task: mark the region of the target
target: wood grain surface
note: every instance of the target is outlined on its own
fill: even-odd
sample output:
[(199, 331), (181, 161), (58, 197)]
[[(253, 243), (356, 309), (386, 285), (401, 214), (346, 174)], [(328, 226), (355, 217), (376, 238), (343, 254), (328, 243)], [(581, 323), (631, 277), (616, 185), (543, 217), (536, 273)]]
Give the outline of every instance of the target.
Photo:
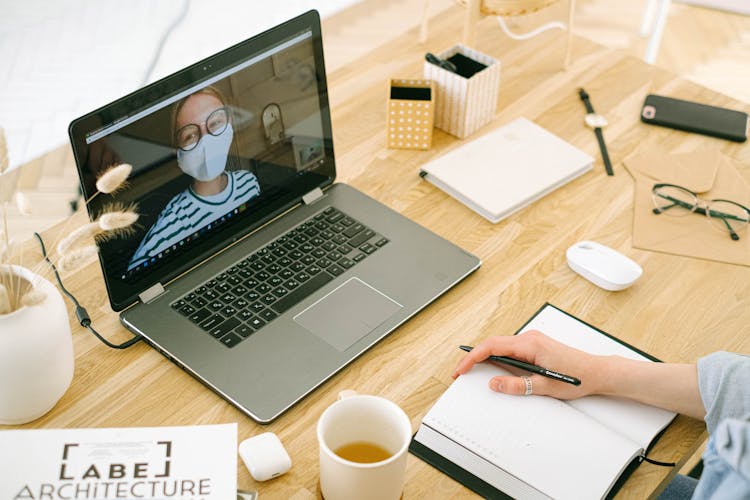
[[(501, 60), (501, 81), (496, 119), (463, 142), (436, 129), (430, 151), (386, 149), (386, 83), (388, 78), (420, 78), (424, 51), (438, 52), (460, 40), (463, 11), (456, 5), (432, 20), (426, 45), (417, 44), (417, 27), (361, 58), (329, 73), (331, 110), (339, 178), (480, 257), (482, 267), (269, 426), (258, 425), (143, 343), (123, 352), (110, 350), (76, 324), (71, 310), (76, 366), (72, 387), (48, 415), (22, 428), (153, 426), (238, 422), (240, 441), (261, 432), (275, 431), (289, 451), (294, 465), (288, 474), (267, 483), (255, 483), (238, 460), (239, 488), (259, 490), (263, 498), (318, 498), (318, 451), (315, 433), (316, 420), (341, 390), (350, 389), (391, 399), (407, 411), (415, 431), (423, 415), (449, 384), (452, 370), (462, 355), (456, 346), (476, 343), (490, 335), (510, 335), (547, 301), (668, 362), (690, 362), (717, 349), (750, 352), (750, 268), (633, 249), (631, 242), (633, 182), (621, 163), (628, 154), (649, 150), (669, 151), (719, 150), (743, 163), (742, 175), (750, 181), (750, 148), (745, 145), (644, 125), (638, 119), (644, 95), (654, 92), (748, 111), (748, 106), (689, 82), (625, 54), (579, 38), (573, 40), (571, 64), (566, 72), (561, 67), (566, 34), (552, 31), (524, 43), (506, 39), (489, 18), (478, 22), (476, 48)], [(494, 226), (417, 176), (420, 164), (522, 115), (532, 120), (597, 158), (592, 171)], [(644, 275), (632, 288), (616, 293), (603, 291), (575, 274), (565, 264), (565, 249), (581, 239), (594, 239), (629, 255), (644, 268)], [(98, 330), (117, 342), (130, 337), (109, 307), (98, 263), (67, 279), (67, 285), (88, 309)], [(404, 498), (472, 498), (474, 493), (410, 455)], [(656, 460), (684, 462), (706, 437), (704, 423), (680, 415), (649, 453)], [(610, 120), (605, 132), (616, 176), (606, 177), (593, 132), (583, 125), (584, 109), (575, 89), (584, 86), (597, 110)], [(643, 463), (629, 479), (617, 498), (646, 498), (664, 487), (673, 470)], [(40, 253), (30, 241), (28, 262)], [(58, 226), (47, 233), (49, 240), (62, 228)]]

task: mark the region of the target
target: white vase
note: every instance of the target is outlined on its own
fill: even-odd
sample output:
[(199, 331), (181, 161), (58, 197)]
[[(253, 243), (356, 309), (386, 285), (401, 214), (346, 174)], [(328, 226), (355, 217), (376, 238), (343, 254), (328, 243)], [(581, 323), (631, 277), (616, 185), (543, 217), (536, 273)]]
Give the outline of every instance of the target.
[(24, 306), (8, 314), (0, 315), (0, 424), (21, 424), (37, 419), (51, 410), (69, 387), (73, 376), (74, 360), (71, 333), (67, 311), (61, 294), (50, 282), (25, 268), (17, 266), (3, 266), (4, 270), (12, 269), (12, 273), (29, 281), (46, 295), (43, 301), (33, 306)]

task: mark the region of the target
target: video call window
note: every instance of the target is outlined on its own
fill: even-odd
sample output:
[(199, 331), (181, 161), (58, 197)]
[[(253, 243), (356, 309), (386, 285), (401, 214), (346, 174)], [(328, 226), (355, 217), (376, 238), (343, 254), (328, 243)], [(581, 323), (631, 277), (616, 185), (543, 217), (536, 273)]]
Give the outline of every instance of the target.
[(309, 36), (300, 35), (299, 40), (270, 51), (265, 55), (194, 88), (188, 89), (136, 115), (137, 119), (127, 119), (90, 134), (85, 169), (86, 182), (92, 186), (100, 172), (119, 162), (130, 163), (133, 167), (128, 187), (113, 196), (99, 195), (92, 203), (100, 208), (113, 202), (123, 205), (134, 205), (140, 217), (134, 234), (101, 245), (109, 261), (117, 260), (123, 280), (136, 279), (161, 262), (186, 251), (195, 240), (204, 239), (228, 224), (250, 216), (260, 206), (282, 193), (294, 178), (314, 170), (326, 158), (312, 42)]

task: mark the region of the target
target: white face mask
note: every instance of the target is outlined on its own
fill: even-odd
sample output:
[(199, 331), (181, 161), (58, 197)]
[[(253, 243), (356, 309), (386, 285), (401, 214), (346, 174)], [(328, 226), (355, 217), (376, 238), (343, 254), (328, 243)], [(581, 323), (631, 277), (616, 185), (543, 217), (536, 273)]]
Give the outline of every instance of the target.
[(231, 124), (228, 124), (224, 132), (217, 136), (206, 134), (202, 136), (195, 148), (188, 151), (178, 149), (177, 154), (177, 159), (180, 169), (186, 174), (200, 181), (208, 181), (214, 179), (223, 173), (225, 169), (229, 150), (233, 137), (233, 130)]

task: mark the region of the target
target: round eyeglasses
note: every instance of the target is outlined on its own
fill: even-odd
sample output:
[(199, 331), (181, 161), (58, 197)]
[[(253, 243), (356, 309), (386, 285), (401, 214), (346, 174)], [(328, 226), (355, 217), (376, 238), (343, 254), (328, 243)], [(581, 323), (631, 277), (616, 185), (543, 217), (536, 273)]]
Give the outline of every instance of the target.
[(655, 207), (652, 213), (680, 217), (693, 213), (704, 214), (712, 226), (722, 231), (728, 231), (732, 240), (740, 240), (738, 233), (746, 228), (750, 220), (750, 209), (733, 201), (721, 199), (705, 200), (699, 198), (697, 194), (683, 187), (671, 184), (660, 183), (654, 185), (652, 189), (652, 198)]
[[(185, 152), (195, 148), (203, 135), (199, 124), (189, 124), (180, 128), (175, 134), (177, 147)], [(211, 112), (204, 123), (207, 133), (214, 136), (219, 136), (225, 131), (229, 123), (229, 115), (226, 107), (221, 107)]]

